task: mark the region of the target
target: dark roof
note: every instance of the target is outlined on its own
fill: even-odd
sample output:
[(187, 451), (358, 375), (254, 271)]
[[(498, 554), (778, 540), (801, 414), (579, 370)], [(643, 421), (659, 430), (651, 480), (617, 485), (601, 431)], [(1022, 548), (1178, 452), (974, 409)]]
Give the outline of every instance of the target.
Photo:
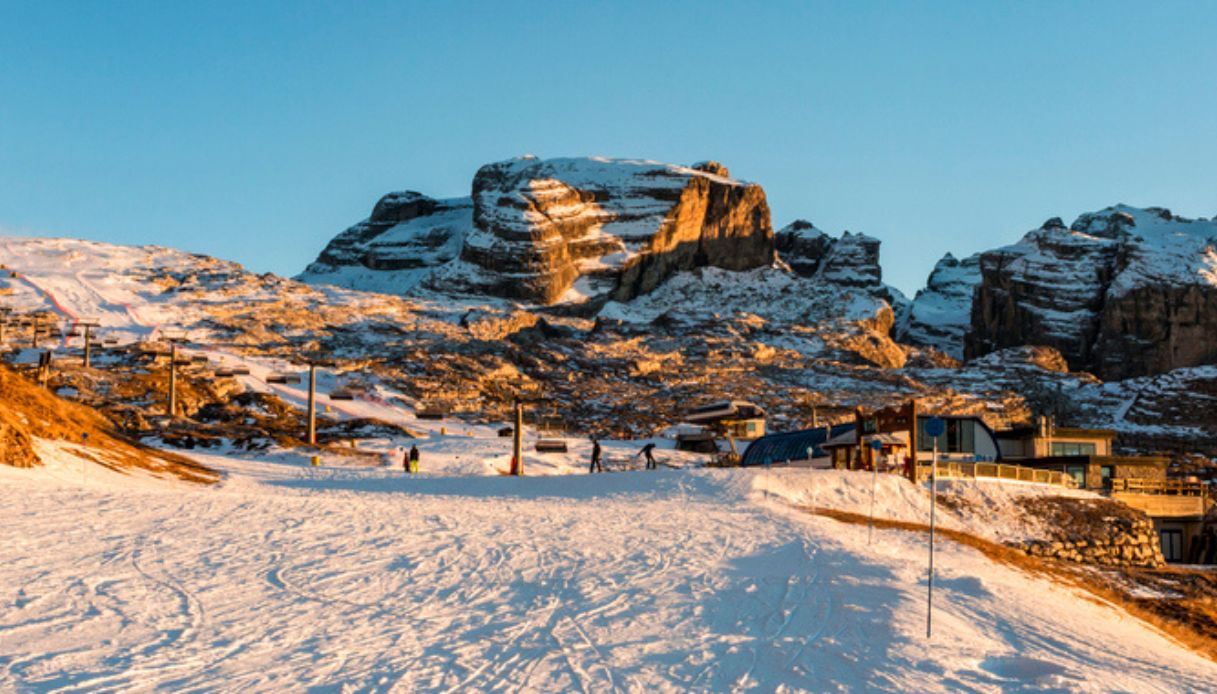
[[(766, 435), (752, 442), (745, 451), (740, 462), (740, 466), (754, 466), (781, 463), (791, 460), (806, 460), (808, 448), (814, 449), (813, 457), (822, 457), (827, 455), (820, 446), (828, 439), (825, 426), (819, 428)], [(833, 425), (831, 435), (835, 436), (853, 429), (854, 423)]]

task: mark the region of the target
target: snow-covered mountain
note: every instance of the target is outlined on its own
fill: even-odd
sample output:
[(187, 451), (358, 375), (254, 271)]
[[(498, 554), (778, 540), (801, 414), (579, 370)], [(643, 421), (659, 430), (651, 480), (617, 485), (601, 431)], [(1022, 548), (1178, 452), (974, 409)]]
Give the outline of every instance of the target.
[(1160, 208), (1137, 208), (1121, 205), (1082, 215), (1068, 228), (1058, 217), (1049, 220), (1016, 243), (959, 260), (948, 254), (935, 268), (923, 290), (914, 299), (907, 321), (897, 329), (900, 340), (935, 347), (958, 358), (971, 358), (1009, 347), (1038, 344), (1059, 349), (1073, 369), (1085, 369), (1112, 380), (1217, 362), (1217, 220), (1185, 219)]
[(421, 282), (441, 292), (510, 298), (540, 305), (626, 300), (653, 289), (676, 272), (711, 266), (741, 271), (773, 263), (773, 234), (763, 188), (731, 178), (726, 168), (712, 161), (686, 167), (650, 161), (598, 158), (540, 159), (525, 157), (483, 166), (474, 176), (471, 199), (436, 201), (416, 193), (397, 193), (381, 199), (370, 217), (337, 237), (299, 278), (306, 281), (334, 283), (353, 288), (406, 293)]
[(928, 278), (926, 287), (918, 291), (911, 303), (903, 321), (898, 325), (897, 336), (900, 340), (937, 349), (957, 359), (964, 359), (964, 341), (971, 328), (973, 292), (980, 281), (979, 254), (959, 260), (948, 252), (936, 265)]

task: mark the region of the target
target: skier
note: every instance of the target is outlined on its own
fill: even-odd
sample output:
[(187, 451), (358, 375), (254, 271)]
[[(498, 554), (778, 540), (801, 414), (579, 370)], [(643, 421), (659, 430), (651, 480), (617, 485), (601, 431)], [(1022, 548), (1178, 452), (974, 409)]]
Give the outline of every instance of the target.
[(656, 447), (654, 443), (647, 443), (637, 455), (645, 456), (646, 462), (646, 469), (657, 469), (657, 463), (652, 452)]
[(409, 454), (409, 467), (411, 473), (419, 473), (419, 463), (420, 455), (416, 446), (412, 444)]
[(593, 445), (591, 455), (591, 460), (589, 470), (589, 474), (604, 471), (601, 462), (602, 449), (598, 440), (594, 437), (591, 438)]

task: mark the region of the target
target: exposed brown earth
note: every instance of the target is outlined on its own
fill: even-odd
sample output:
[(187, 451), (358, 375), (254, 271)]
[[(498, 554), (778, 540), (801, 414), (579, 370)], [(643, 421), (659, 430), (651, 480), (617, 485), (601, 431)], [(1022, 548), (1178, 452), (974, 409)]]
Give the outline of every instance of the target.
[(31, 467), (41, 464), (34, 445), (35, 438), (78, 444), (76, 454), (119, 472), (136, 468), (197, 483), (212, 483), (219, 479), (218, 473), (181, 456), (148, 448), (124, 436), (108, 418), (91, 408), (56, 396), (5, 366), (0, 365), (0, 443), (0, 463), (22, 467)]

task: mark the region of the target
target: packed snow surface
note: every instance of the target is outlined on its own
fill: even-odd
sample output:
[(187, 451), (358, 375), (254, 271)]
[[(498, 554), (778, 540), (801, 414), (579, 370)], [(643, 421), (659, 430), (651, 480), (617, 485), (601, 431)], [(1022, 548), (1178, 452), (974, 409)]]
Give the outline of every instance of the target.
[[(769, 490), (868, 488), (870, 475), (838, 475), (804, 486), (812, 471), (688, 470), (538, 477), (404, 475), (396, 466), (343, 464), (331, 455), (316, 469), (289, 452), (254, 460), (215, 455), (198, 458), (226, 472), (222, 484), (209, 488), (127, 476), (83, 464), (63, 445), (40, 470), (0, 469), (7, 541), (0, 546), (0, 690), (77, 690), (594, 691), (1198, 691), (1211, 687), (1217, 665), (1175, 645), (1142, 623), (1054, 584), (991, 563), (974, 551), (943, 542), (938, 555), (933, 640), (925, 639), (925, 535), (879, 530), (869, 545), (866, 529), (806, 514)], [(425, 448), (446, 446), (445, 439), (427, 440)], [(906, 513), (917, 506), (888, 498)]]

